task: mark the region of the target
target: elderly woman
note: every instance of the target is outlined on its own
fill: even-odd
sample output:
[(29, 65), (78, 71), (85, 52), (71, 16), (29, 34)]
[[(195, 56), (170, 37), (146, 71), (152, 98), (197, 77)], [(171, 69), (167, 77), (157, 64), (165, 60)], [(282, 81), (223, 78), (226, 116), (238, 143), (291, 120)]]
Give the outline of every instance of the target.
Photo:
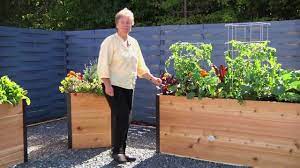
[(151, 74), (144, 61), (142, 53), (137, 40), (128, 35), (134, 23), (134, 17), (132, 12), (126, 8), (118, 12), (115, 17), (115, 22), (117, 31), (115, 34), (111, 35), (104, 40), (101, 45), (98, 62), (98, 74), (102, 81), (103, 90), (111, 110), (112, 124), (112, 158), (119, 163), (135, 161), (135, 158), (130, 157), (125, 154), (127, 135), (129, 124), (129, 118), (132, 107), (132, 98), (137, 76), (144, 78), (150, 81), (155, 85), (161, 85), (161, 80)]

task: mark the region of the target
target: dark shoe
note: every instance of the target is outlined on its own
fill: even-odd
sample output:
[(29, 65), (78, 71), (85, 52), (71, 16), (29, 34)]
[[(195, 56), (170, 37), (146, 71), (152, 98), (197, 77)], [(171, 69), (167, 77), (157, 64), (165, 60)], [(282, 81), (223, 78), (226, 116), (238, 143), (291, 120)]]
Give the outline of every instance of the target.
[(125, 159), (126, 158), (128, 162), (132, 162), (136, 161), (136, 158), (128, 156), (129, 155), (125, 155)]
[(113, 154), (112, 157), (114, 160), (120, 164), (126, 163), (128, 160), (127, 160), (125, 155), (123, 154)]

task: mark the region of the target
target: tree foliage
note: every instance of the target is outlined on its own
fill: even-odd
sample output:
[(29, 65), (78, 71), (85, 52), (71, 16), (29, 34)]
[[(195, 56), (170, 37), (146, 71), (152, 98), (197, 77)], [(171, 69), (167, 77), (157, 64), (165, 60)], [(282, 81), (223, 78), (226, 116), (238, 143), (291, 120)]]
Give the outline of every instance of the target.
[(248, 0), (186, 0), (187, 4), (186, 9), (187, 18), (184, 18), (184, 0), (149, 0), (145, 1), (137, 0), (54, 0), (50, 1), (46, 0), (2, 0), (0, 11), (0, 24), (4, 25), (22, 27), (28, 27), (59, 30), (78, 30), (87, 29), (110, 28), (114, 27), (114, 16), (116, 12), (125, 7), (127, 7), (134, 12), (137, 26), (146, 26), (172, 24), (192, 24), (209, 23), (232, 22), (272, 20), (277, 20), (300, 19), (300, 0), (258, 0), (254, 1)]

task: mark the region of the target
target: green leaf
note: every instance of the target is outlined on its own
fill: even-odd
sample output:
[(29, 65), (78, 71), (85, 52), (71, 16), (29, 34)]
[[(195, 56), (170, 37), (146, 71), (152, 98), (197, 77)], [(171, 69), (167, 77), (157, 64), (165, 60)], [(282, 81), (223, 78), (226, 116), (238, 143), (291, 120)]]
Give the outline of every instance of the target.
[(175, 85), (173, 85), (169, 87), (169, 90), (173, 92), (176, 92), (177, 88), (177, 86)]
[(290, 80), (292, 77), (291, 78), (291, 73), (285, 73), (287, 74), (282, 75), (282, 79), (286, 81), (286, 80)]
[(285, 87), (283, 85), (279, 85), (273, 89), (272, 93), (275, 95), (281, 95), (285, 93)]
[(196, 94), (193, 92), (189, 92), (187, 95), (188, 100), (189, 99), (193, 99), (194, 98)]
[(287, 92), (288, 93), (284, 93), (284, 94), (279, 96), (279, 100), (282, 101), (294, 102), (298, 102), (299, 104), (300, 100), (300, 94), (293, 93)]
[(298, 91), (299, 93), (300, 89), (300, 81), (295, 81), (291, 83), (290, 84), (290, 89), (294, 89)]

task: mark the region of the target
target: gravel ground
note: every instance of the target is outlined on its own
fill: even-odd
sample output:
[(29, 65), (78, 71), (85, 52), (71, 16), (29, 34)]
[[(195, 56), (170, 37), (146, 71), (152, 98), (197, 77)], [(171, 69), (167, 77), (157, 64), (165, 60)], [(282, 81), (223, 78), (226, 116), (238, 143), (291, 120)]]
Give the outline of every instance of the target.
[(123, 165), (117, 163), (110, 158), (110, 150), (102, 148), (98, 149), (94, 149), (74, 150), (68, 149), (67, 142), (67, 124), (66, 119), (34, 126), (28, 128), (28, 144), (29, 162), (13, 166), (18, 168), (45, 167), (97, 167), (112, 168), (116, 167), (125, 168), (177, 168), (234, 168), (239, 166), (227, 165), (197, 160), (162, 154), (157, 154), (155, 151), (155, 128), (149, 127), (131, 125), (128, 136), (128, 142), (127, 153), (137, 158), (135, 162), (123, 164)]

